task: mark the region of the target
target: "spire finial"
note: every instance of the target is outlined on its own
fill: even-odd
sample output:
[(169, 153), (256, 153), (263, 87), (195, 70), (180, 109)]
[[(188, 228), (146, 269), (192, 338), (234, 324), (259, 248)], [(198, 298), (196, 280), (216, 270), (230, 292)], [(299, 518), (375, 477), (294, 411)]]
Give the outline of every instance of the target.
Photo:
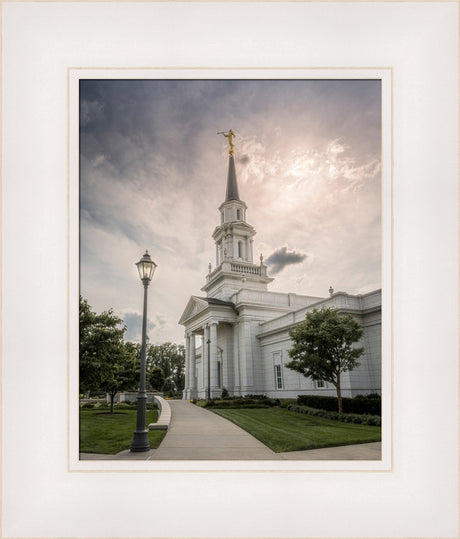
[(225, 136), (224, 137), (228, 138), (229, 146), (229, 155), (232, 155), (232, 157), (234, 153), (234, 149), (233, 138), (236, 136), (234, 132), (233, 132), (231, 128), (228, 132), (219, 132), (216, 134), (222, 134)]

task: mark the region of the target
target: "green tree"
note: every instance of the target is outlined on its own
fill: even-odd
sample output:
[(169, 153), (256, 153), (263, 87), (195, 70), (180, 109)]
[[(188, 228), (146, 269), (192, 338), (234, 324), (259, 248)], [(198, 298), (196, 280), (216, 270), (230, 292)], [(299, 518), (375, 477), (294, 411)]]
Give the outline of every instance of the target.
[(112, 309), (98, 314), (92, 310), (86, 299), (80, 298), (80, 392), (93, 391), (105, 391), (111, 396), (111, 413), (113, 409), (113, 401), (117, 392), (136, 387), (136, 356), (135, 349), (123, 341), (123, 337), (126, 330), (122, 320), (114, 315)]
[(338, 313), (337, 309), (328, 308), (307, 313), (305, 321), (290, 331), (290, 336), (294, 346), (288, 352), (292, 360), (285, 366), (317, 381), (321, 380), (332, 383), (336, 389), (338, 401), (338, 411), (342, 414), (341, 373), (350, 371), (359, 366), (358, 358), (364, 353), (364, 348), (352, 347), (363, 335), (362, 326), (349, 314), (344, 315)]
[(163, 389), (166, 379), (163, 370), (159, 367), (153, 367), (148, 374), (148, 380), (153, 390), (161, 391)]
[(183, 345), (179, 345), (169, 342), (156, 345), (151, 344), (147, 348), (147, 370), (150, 374), (153, 368), (158, 367), (163, 371), (165, 379), (163, 390), (170, 393), (183, 391), (185, 383), (185, 349)]
[(108, 367), (103, 369), (101, 373), (101, 378), (99, 384), (100, 389), (106, 392), (110, 397), (110, 413), (113, 413), (114, 400), (117, 393), (128, 390), (134, 390), (137, 386), (139, 382), (139, 367), (136, 353), (125, 343), (121, 343), (119, 347), (113, 349)]

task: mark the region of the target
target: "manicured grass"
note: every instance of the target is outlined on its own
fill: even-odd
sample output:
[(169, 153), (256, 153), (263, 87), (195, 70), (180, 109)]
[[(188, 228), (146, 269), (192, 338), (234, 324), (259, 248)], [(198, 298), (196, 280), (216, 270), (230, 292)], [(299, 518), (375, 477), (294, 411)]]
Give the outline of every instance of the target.
[[(136, 429), (136, 409), (115, 411), (112, 416), (107, 410), (102, 409), (80, 409), (80, 452), (87, 453), (115, 454), (126, 449), (130, 448), (132, 442), (134, 430)], [(159, 430), (157, 431), (149, 431), (148, 436), (151, 448), (158, 448), (167, 431)], [(148, 410), (146, 424), (152, 423), (157, 421), (157, 411)]]
[(283, 452), (372, 442), (381, 441), (381, 431), (380, 427), (346, 423), (297, 413), (278, 408), (264, 409), (222, 409), (208, 408), (215, 413), (231, 421), (248, 432), (276, 452)]

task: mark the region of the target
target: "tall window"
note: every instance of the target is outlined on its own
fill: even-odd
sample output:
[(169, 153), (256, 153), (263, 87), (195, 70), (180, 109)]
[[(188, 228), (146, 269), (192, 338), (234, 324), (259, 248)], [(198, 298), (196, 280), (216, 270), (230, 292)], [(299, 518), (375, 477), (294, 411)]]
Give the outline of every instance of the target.
[(316, 387), (319, 388), (325, 388), (326, 386), (325, 382), (323, 380), (320, 380), (316, 381)]
[(237, 220), (240, 220), (241, 218), (241, 210), (239, 209), (237, 209)]
[(282, 374), (281, 365), (278, 364), (274, 366), (275, 372), (275, 388), (278, 389), (282, 389), (283, 387)]
[(243, 248), (242, 241), (238, 241), (238, 256), (239, 258), (243, 258)]

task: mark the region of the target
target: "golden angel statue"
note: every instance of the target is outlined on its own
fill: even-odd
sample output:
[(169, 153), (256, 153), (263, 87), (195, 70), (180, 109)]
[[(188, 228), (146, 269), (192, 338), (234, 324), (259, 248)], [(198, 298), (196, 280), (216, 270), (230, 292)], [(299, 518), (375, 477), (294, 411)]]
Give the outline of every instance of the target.
[(230, 129), (227, 133), (225, 132), (220, 132), (216, 134), (222, 134), (225, 136), (224, 137), (228, 138), (229, 146), (229, 154), (232, 155), (233, 155), (234, 151), (234, 147), (233, 138), (236, 136), (232, 130)]

